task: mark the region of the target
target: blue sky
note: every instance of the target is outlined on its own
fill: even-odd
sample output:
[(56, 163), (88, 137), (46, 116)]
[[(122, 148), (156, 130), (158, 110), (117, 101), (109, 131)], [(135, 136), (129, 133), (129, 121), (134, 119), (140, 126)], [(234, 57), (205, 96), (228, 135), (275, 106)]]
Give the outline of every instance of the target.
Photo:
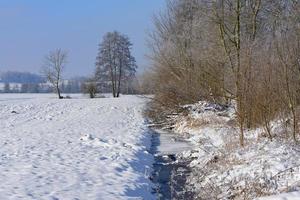
[(116, 30), (128, 35), (134, 45), (133, 54), (136, 58), (141, 71), (148, 66), (148, 61), (144, 56), (147, 52), (146, 40), (148, 31), (152, 30), (152, 16), (164, 8), (164, 0), (0, 0), (0, 71), (12, 70), (23, 71), (28, 71), (37, 73), (40, 71), (44, 56), (51, 50), (58, 48), (66, 49), (69, 53), (69, 62), (66, 68), (65, 77), (88, 75), (92, 73), (94, 69), (95, 58), (97, 54), (98, 45), (105, 33), (111, 31)]

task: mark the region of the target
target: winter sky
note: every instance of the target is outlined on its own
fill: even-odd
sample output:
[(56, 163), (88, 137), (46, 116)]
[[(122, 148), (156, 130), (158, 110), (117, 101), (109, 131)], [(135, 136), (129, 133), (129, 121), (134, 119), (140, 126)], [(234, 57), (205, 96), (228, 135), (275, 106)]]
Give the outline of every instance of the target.
[(126, 34), (130, 37), (134, 47), (133, 54), (136, 58), (141, 71), (148, 66), (148, 62), (144, 55), (148, 52), (146, 42), (147, 34), (151, 29), (153, 15), (163, 9), (164, 4), (164, 0), (0, 0), (0, 71), (13, 70), (39, 73), (45, 55), (51, 50), (58, 48), (66, 49), (69, 53), (69, 62), (65, 73), (67, 77), (75, 76), (88, 75), (92, 73), (94, 69), (95, 58), (97, 54), (98, 44), (106, 32), (116, 30)]

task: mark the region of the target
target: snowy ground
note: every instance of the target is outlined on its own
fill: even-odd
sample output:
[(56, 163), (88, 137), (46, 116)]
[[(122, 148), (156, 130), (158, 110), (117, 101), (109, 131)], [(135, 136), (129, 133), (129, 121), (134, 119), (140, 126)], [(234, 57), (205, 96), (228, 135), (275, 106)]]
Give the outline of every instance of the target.
[(239, 147), (239, 131), (235, 124), (234, 107), (224, 108), (204, 102), (200, 102), (196, 104), (186, 106), (189, 112), (188, 115), (179, 115), (175, 124), (174, 131), (180, 134), (188, 135), (191, 141), (196, 147), (192, 151), (184, 153), (182, 156), (193, 159), (190, 165), (193, 171), (190, 177), (188, 187), (197, 194), (199, 199), (251, 199), (283, 193), (288, 193), (270, 197), (265, 199), (300, 199), (299, 192), (289, 193), (294, 191), (300, 191), (300, 146), (293, 141), (287, 139), (287, 135), (290, 131), (285, 129), (285, 125), (278, 121), (273, 121), (272, 128), (273, 139), (271, 142), (266, 136), (265, 131), (261, 128), (245, 131), (245, 148)]
[(300, 198), (300, 192), (292, 192), (290, 193), (284, 193), (277, 195), (266, 197), (259, 198), (258, 200), (299, 200)]
[(20, 199), (59, 200), (78, 199), (82, 200), (105, 199), (153, 199), (151, 192), (151, 183), (148, 177), (153, 160), (152, 155), (148, 153), (151, 137), (142, 116), (142, 111), (145, 101), (139, 97), (131, 96), (124, 96), (120, 99), (104, 98), (91, 100), (78, 96), (74, 99), (57, 100), (54, 95), (11, 95), (0, 94), (0, 103), (0, 199)]

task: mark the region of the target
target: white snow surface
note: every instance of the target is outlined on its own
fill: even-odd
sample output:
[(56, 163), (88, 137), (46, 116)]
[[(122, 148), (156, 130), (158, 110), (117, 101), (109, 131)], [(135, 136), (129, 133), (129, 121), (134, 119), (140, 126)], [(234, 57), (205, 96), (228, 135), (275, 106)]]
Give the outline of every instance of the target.
[(56, 99), (55, 95), (25, 94), (0, 94), (0, 103), (0, 199), (17, 199), (62, 200), (127, 199), (153, 199), (151, 192), (152, 185), (148, 177), (151, 172), (151, 166), (154, 158), (148, 153), (151, 143), (151, 136), (142, 115), (145, 100), (136, 96), (124, 96), (118, 99), (109, 98), (89, 99), (78, 96), (74, 99)]
[(188, 181), (188, 187), (194, 190), (199, 195), (201, 199), (254, 199), (257, 197), (281, 194), (278, 196), (266, 197), (266, 199), (300, 199), (300, 192), (288, 193), (294, 191), (300, 191), (300, 145), (286, 138), (289, 133), (289, 129), (284, 129), (284, 126), (279, 119), (272, 121), (271, 128), (273, 140), (268, 139), (263, 128), (259, 128), (252, 130), (245, 130), (245, 147), (241, 148), (239, 145), (239, 130), (235, 125), (235, 120), (234, 109), (231, 107), (224, 109), (220, 108), (216, 105), (204, 102), (200, 102), (195, 104), (185, 106), (189, 110), (188, 115), (179, 115), (174, 127), (174, 131), (179, 134), (188, 135), (191, 142), (195, 147), (192, 151), (183, 153), (183, 156), (192, 159), (190, 166), (192, 169), (192, 173)]
[(289, 193), (285, 193), (278, 195), (266, 197), (263, 197), (256, 200), (299, 200), (300, 198), (300, 192), (293, 192)]
[(179, 138), (178, 135), (176, 135), (173, 133), (163, 130), (155, 130), (156, 132), (160, 134), (159, 139), (159, 144), (157, 147), (157, 155), (162, 155), (177, 154), (182, 153), (186, 151), (192, 150), (194, 148), (193, 144), (186, 140), (182, 138)]

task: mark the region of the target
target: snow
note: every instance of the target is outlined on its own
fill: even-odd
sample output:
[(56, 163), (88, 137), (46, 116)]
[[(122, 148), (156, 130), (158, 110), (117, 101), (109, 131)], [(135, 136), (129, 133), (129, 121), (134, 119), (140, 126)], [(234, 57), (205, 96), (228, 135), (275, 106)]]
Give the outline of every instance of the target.
[(299, 200), (300, 198), (300, 192), (293, 192), (289, 193), (284, 193), (279, 195), (266, 197), (260, 198), (256, 200)]
[[(188, 188), (195, 191), (201, 199), (230, 199), (234, 198), (239, 199), (253, 199), (257, 197), (273, 195), (295, 191), (300, 191), (300, 146), (293, 141), (287, 139), (286, 131), (283, 124), (278, 120), (272, 121), (272, 130), (273, 140), (267, 139), (265, 132), (261, 127), (253, 130), (245, 130), (245, 147), (241, 148), (239, 145), (239, 130), (235, 123), (234, 107), (229, 107), (224, 109), (216, 105), (203, 102), (198, 103), (184, 106), (188, 110), (188, 114), (180, 115), (175, 120), (174, 130), (176, 133), (189, 136), (189, 140), (194, 144), (195, 148), (191, 151), (183, 153), (183, 156), (193, 160), (190, 165), (193, 171), (188, 183)], [(291, 193), (293, 196), (297, 195), (296, 199), (300, 199), (299, 193)]]
[(79, 96), (74, 99), (68, 99), (58, 100), (54, 94), (0, 94), (0, 101), (0, 195), (0, 199), (40, 199), (53, 200), (61, 199), (65, 200), (72, 199), (88, 200), (99, 199), (154, 199), (151, 193), (152, 184), (148, 177), (151, 172), (151, 168), (153, 161), (153, 156), (148, 152), (151, 144), (151, 136), (142, 115), (142, 111), (145, 104), (145, 100), (135, 96), (124, 96), (118, 99), (109, 98), (89, 99)]
[(159, 143), (157, 147), (157, 155), (162, 155), (177, 154), (190, 150), (191, 150), (195, 147), (189, 142), (182, 138), (178, 138), (178, 137), (176, 134), (169, 132), (165, 130), (155, 130), (155, 132), (159, 134)]

